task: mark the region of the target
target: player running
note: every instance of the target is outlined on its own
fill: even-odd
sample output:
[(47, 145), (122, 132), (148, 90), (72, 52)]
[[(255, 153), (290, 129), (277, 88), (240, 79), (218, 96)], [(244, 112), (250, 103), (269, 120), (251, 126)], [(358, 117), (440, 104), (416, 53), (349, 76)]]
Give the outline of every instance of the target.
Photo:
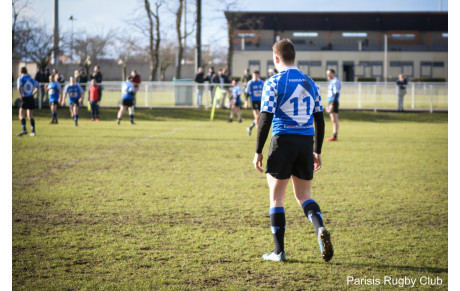
[[(253, 74), (252, 79), (248, 82), (245, 93), (246, 93), (246, 96), (249, 96), (251, 101), (254, 119), (251, 125), (247, 129), (249, 137), (254, 126), (258, 126), (258, 123), (260, 115), (260, 111), (262, 91), (264, 84), (264, 82), (260, 79), (259, 75), (259, 71), (254, 71)], [(246, 107), (247, 109), (247, 104)]]
[(232, 91), (232, 104), (231, 108), (230, 117), (227, 123), (231, 123), (233, 120), (234, 112), (236, 111), (238, 118), (238, 122), (240, 123), (242, 122), (241, 113), (240, 106), (241, 108), (241, 89), (239, 85), (237, 83), (233, 78), (232, 83), (233, 88)]
[(128, 77), (127, 81), (123, 82), (122, 85), (122, 104), (120, 105), (120, 109), (118, 113), (117, 123), (120, 124), (123, 115), (126, 109), (128, 107), (131, 124), (135, 124), (134, 119), (134, 113), (133, 108), (135, 96), (135, 88), (133, 84)]
[(61, 105), (63, 106), (67, 95), (69, 96), (69, 105), (72, 117), (74, 120), (76, 128), (78, 125), (79, 112), (78, 114), (79, 105), (82, 101), (83, 95), (84, 92), (82, 88), (79, 84), (75, 82), (75, 78), (74, 77), (70, 77), (70, 84), (68, 84), (64, 90), (65, 95), (62, 99)]
[(40, 84), (27, 74), (27, 67), (21, 67), (21, 75), (17, 81), (17, 86), (21, 101), (19, 111), (19, 120), (21, 121), (22, 131), (16, 135), (21, 136), (27, 134), (25, 115), (25, 110), (27, 113), (27, 117), (30, 122), (32, 132), (29, 136), (36, 136), (35, 127), (35, 122), (33, 112), (35, 105), (34, 100), (34, 96), (38, 90)]
[(271, 125), (273, 120), (273, 135), (268, 156), (266, 168), (267, 179), (270, 190), (270, 222), (275, 245), (273, 252), (263, 255), (263, 259), (271, 261), (282, 261), (286, 260), (284, 248), (284, 237), (286, 225), (284, 203), (286, 188), (290, 178), (292, 178), (295, 197), (304, 212), (315, 228), (323, 260), (327, 262), (333, 257), (333, 249), (330, 239), (330, 233), (324, 228), (322, 216), (319, 205), (312, 199), (310, 191), (314, 172), (321, 168), (321, 151), (324, 135), (324, 123), (322, 103), (318, 88), (312, 79), (294, 66), (295, 58), (295, 50), (291, 41), (286, 38), (273, 44), (273, 61), (279, 73), (268, 79), (263, 87), (262, 110), (258, 128), (256, 152), (253, 161), (254, 167), (263, 174), (262, 165), (263, 158), (262, 150), (269, 133)]
[(57, 114), (57, 108), (59, 103), (61, 103), (62, 92), (62, 88), (59, 82), (56, 81), (54, 76), (50, 75), (49, 79), (49, 83), (46, 86), (46, 90), (48, 91), (50, 108), (52, 115), (52, 119), (51, 124), (56, 124), (58, 123)]

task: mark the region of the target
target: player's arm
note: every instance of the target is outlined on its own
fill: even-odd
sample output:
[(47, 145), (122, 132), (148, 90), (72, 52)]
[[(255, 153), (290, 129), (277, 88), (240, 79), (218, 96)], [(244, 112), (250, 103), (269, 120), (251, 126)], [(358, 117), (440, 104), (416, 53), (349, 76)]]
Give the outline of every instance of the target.
[(18, 86), (18, 90), (21, 101), (23, 97), (22, 92), (22, 87), (20, 86)]
[(262, 112), (260, 115), (258, 123), (257, 134), (257, 138), (256, 151), (255, 156), (253, 162), (254, 166), (259, 172), (263, 173), (262, 164), (263, 157), (262, 152), (263, 148), (268, 136), (273, 118), (274, 114), (272, 113), (266, 112)]
[(325, 127), (324, 116), (322, 111), (317, 112), (313, 113), (315, 128), (314, 154), (314, 172), (318, 171), (322, 167), (321, 156), (322, 145), (323, 143), (325, 131)]

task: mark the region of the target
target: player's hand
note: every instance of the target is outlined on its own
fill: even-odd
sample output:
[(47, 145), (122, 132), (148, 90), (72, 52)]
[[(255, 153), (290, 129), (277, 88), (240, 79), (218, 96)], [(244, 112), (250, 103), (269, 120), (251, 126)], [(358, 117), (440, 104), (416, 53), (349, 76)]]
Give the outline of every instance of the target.
[(321, 154), (313, 153), (314, 155), (314, 172), (315, 172), (321, 169), (322, 165), (321, 156)]
[(262, 168), (263, 155), (261, 152), (260, 154), (256, 153), (255, 154), (253, 162), (255, 169), (262, 173), (264, 172)]

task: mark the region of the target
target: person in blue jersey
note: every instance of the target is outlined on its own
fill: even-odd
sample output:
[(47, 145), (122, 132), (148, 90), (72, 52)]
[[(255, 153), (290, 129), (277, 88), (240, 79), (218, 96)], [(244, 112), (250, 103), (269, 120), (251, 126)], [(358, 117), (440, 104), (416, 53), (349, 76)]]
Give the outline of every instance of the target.
[(230, 124), (233, 120), (234, 112), (236, 112), (238, 117), (238, 122), (240, 123), (242, 122), (241, 113), (240, 106), (241, 108), (241, 89), (236, 80), (234, 78), (232, 81), (232, 87), (233, 85), (232, 92), (232, 101), (231, 108), (230, 117), (228, 121)]
[(269, 187), (270, 207), (269, 212), (271, 226), (275, 247), (272, 252), (263, 255), (263, 259), (271, 261), (283, 261), (287, 259), (284, 248), (284, 237), (286, 226), (284, 204), (286, 188), (290, 179), (292, 179), (295, 197), (298, 203), (302, 208), (304, 213), (314, 226), (320, 248), (321, 255), (324, 261), (329, 261), (333, 255), (333, 249), (330, 238), (330, 234), (324, 226), (321, 211), (317, 202), (312, 199), (311, 192), (313, 173), (321, 169), (321, 152), (324, 135), (324, 121), (322, 103), (318, 88), (312, 79), (294, 66), (295, 58), (295, 51), (294, 46), (290, 40), (284, 39), (273, 44), (273, 59), (275, 66), (279, 73), (270, 78), (265, 82), (262, 95), (262, 108), (257, 133), (257, 140), (256, 151), (253, 162), (255, 169), (262, 173), (264, 172), (262, 168), (263, 156), (262, 151), (272, 124), (273, 128), (272, 137), (265, 171)]
[(54, 76), (50, 74), (49, 78), (49, 82), (46, 86), (46, 91), (48, 92), (49, 98), (50, 109), (52, 114), (52, 119), (51, 124), (56, 124), (58, 123), (57, 114), (57, 110), (58, 104), (62, 103), (61, 102), (62, 90), (60, 83), (56, 81)]
[(26, 67), (21, 67), (21, 76), (18, 78), (17, 83), (18, 90), (20, 97), (19, 119), (21, 123), (22, 131), (16, 135), (21, 136), (27, 134), (25, 114), (27, 113), (27, 117), (30, 122), (31, 126), (31, 132), (30, 136), (36, 136), (35, 126), (35, 122), (34, 118), (33, 113), (35, 106), (34, 100), (34, 96), (37, 92), (40, 85), (37, 81), (35, 81), (32, 77), (28, 75)]
[(330, 82), (329, 81), (328, 94), (328, 107), (327, 112), (329, 113), (333, 126), (333, 136), (325, 140), (327, 141), (338, 141), (339, 117), (338, 118), (339, 108), (339, 101), (341, 86), (341, 84), (336, 75), (336, 71), (330, 68), (327, 72), (327, 78)]
[(118, 113), (117, 122), (119, 125), (120, 123), (124, 113), (126, 110), (126, 108), (128, 108), (131, 124), (135, 124), (134, 119), (134, 113), (133, 109), (135, 94), (135, 90), (134, 85), (130, 80), (128, 77), (127, 81), (123, 82), (121, 87), (122, 93), (122, 104), (120, 105), (120, 109)]
[(74, 123), (77, 128), (78, 125), (79, 113), (79, 104), (81, 104), (83, 96), (84, 91), (81, 86), (77, 83), (76, 82), (74, 77), (70, 77), (69, 82), (70, 80), (70, 84), (68, 84), (64, 90), (64, 98), (62, 98), (61, 106), (62, 105), (63, 107), (64, 103), (64, 102), (67, 97), (68, 94), (69, 98), (69, 105), (72, 117), (74, 119)]
[(250, 135), (253, 128), (258, 125), (258, 121), (260, 116), (260, 111), (262, 91), (264, 85), (264, 81), (260, 79), (259, 71), (254, 71), (252, 78), (247, 84), (246, 91), (245, 90), (247, 100), (249, 96), (251, 102), (254, 119), (251, 125), (247, 129), (248, 135)]

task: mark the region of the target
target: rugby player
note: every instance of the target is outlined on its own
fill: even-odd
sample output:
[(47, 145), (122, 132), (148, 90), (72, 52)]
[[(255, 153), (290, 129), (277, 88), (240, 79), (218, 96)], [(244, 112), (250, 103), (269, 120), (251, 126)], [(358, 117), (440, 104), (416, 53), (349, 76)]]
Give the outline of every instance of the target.
[(250, 137), (253, 126), (257, 126), (260, 115), (260, 111), (262, 91), (264, 83), (260, 78), (259, 71), (254, 71), (251, 80), (247, 84), (245, 94), (246, 92), (246, 99), (249, 96), (252, 106), (253, 113), (254, 119), (251, 125), (247, 128), (247, 132)]
[(242, 122), (241, 113), (240, 106), (241, 108), (241, 89), (239, 85), (237, 83), (233, 78), (232, 83), (233, 88), (232, 91), (232, 103), (231, 108), (230, 117), (228, 121), (230, 124), (233, 120), (234, 112), (236, 111), (238, 118), (238, 122), (240, 123)]
[(51, 124), (56, 124), (58, 123), (57, 114), (57, 108), (59, 103), (61, 102), (62, 90), (60, 83), (55, 80), (55, 76), (51, 75), (50, 75), (49, 79), (49, 83), (46, 86), (46, 90), (48, 91), (50, 108), (52, 115), (52, 119)]
[(35, 105), (33, 96), (37, 93), (40, 84), (32, 78), (32, 77), (28, 75), (26, 67), (21, 67), (21, 76), (18, 78), (17, 83), (18, 90), (20, 97), (19, 119), (21, 123), (22, 131), (16, 135), (21, 136), (28, 133), (26, 127), (25, 112), (27, 112), (27, 117), (30, 122), (31, 126), (31, 132), (30, 136), (36, 136), (35, 127), (35, 122), (33, 112)]
[(120, 104), (120, 109), (118, 113), (117, 123), (120, 124), (121, 120), (122, 117), (126, 109), (128, 107), (131, 124), (135, 124), (134, 119), (134, 113), (133, 109), (135, 94), (135, 88), (133, 84), (128, 77), (127, 81), (123, 82), (122, 85), (122, 104)]
[(339, 107), (339, 98), (340, 94), (341, 84), (336, 75), (336, 71), (330, 68), (327, 72), (327, 79), (330, 81), (328, 89), (328, 112), (330, 116), (333, 126), (333, 136), (325, 140), (328, 141), (337, 141), (338, 139), (339, 117), (338, 119)]
[(61, 105), (63, 106), (64, 102), (67, 97), (68, 94), (69, 98), (69, 105), (72, 117), (73, 117), (75, 124), (75, 126), (79, 126), (78, 125), (79, 112), (78, 114), (79, 105), (82, 101), (84, 91), (81, 86), (77, 83), (76, 82), (74, 77), (70, 77), (70, 84), (68, 84), (64, 90), (64, 96), (62, 99)]
[(322, 103), (318, 88), (312, 79), (294, 66), (295, 58), (295, 50), (291, 41), (286, 38), (273, 44), (273, 59), (275, 66), (279, 73), (268, 79), (265, 83), (262, 95), (262, 107), (257, 134), (257, 142), (256, 151), (253, 162), (255, 168), (262, 173), (263, 149), (273, 121), (273, 130), (266, 168), (267, 179), (270, 190), (270, 219), (275, 248), (272, 252), (263, 255), (263, 259), (271, 261), (283, 261), (287, 259), (284, 248), (284, 237), (286, 225), (284, 203), (286, 188), (290, 178), (292, 178), (295, 197), (304, 212), (315, 228), (323, 261), (329, 261), (333, 255), (333, 249), (330, 239), (330, 233), (325, 229), (320, 208), (317, 202), (313, 200), (310, 192), (314, 173), (321, 168), (321, 150), (324, 137), (324, 121)]

